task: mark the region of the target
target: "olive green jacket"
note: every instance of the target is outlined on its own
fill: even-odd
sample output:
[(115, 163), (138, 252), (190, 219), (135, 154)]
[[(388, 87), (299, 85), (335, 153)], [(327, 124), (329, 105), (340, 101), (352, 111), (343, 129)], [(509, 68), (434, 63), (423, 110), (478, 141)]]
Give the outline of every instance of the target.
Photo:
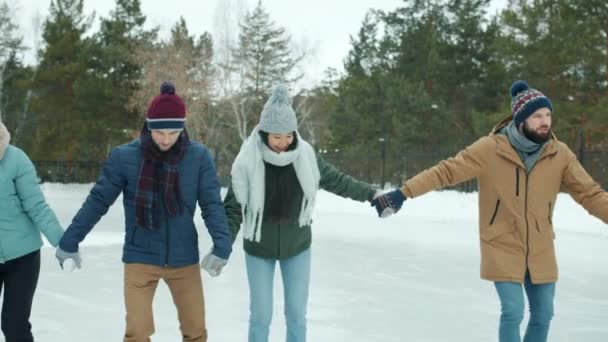
[[(311, 244), (311, 226), (300, 227), (298, 223), (299, 214), (290, 218), (284, 223), (262, 222), (262, 237), (260, 242), (251, 241), (244, 239), (244, 250), (249, 254), (263, 258), (280, 259), (285, 259), (296, 255), (309, 248)], [(340, 196), (363, 202), (371, 199), (376, 191), (371, 185), (346, 175), (317, 155), (317, 161), (321, 177), (319, 187)], [(233, 241), (236, 239), (242, 223), (242, 214), (241, 207), (236, 198), (230, 186), (224, 200), (224, 204)], [(299, 209), (288, 211), (298, 213)], [(298, 201), (294, 201), (294, 205), (298, 205)]]

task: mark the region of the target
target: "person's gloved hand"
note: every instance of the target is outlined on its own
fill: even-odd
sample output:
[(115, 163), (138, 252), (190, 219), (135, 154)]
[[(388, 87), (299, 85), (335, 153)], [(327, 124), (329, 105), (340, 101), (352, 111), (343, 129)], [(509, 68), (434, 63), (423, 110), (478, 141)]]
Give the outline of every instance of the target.
[(375, 207), (379, 217), (385, 218), (399, 211), (401, 208), (406, 198), (402, 191), (400, 189), (396, 189), (391, 191), (383, 193), (378, 193), (375, 197), (371, 202), (371, 206)]
[(62, 269), (64, 268), (64, 262), (71, 259), (73, 261), (75, 268), (81, 269), (81, 260), (80, 253), (78, 252), (71, 253), (63, 250), (59, 247), (57, 247), (56, 252), (56, 257)]
[(228, 260), (219, 257), (213, 254), (213, 248), (203, 259), (201, 262), (201, 268), (208, 272), (212, 277), (218, 276), (221, 272), (224, 266), (227, 264)]

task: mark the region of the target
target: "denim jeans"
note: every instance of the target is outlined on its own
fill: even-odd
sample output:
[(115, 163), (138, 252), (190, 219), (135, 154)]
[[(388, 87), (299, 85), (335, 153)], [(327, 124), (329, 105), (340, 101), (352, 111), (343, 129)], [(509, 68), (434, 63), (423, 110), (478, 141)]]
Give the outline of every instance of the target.
[[(280, 265), (284, 289), (284, 300), (285, 306), (284, 311), (287, 327), (286, 342), (306, 342), (306, 318), (310, 276), (311, 253), (310, 248), (305, 251), (288, 259), (278, 261)], [(246, 253), (246, 264), (250, 293), (249, 342), (268, 342), (269, 328), (272, 318), (273, 310), (273, 282), (276, 259), (270, 259), (260, 258)]]
[[(553, 304), (555, 293), (555, 283), (533, 285), (527, 272), (525, 278), (523, 287), (525, 290), (529, 303), (530, 317), (523, 341), (526, 342), (546, 342), (550, 324), (554, 310)], [(510, 282), (495, 282), (495, 286), (501, 303), (501, 313), (499, 329), (499, 342), (521, 342), (520, 333), (520, 326), (522, 322), (524, 314), (524, 297), (522, 288), (522, 284)]]

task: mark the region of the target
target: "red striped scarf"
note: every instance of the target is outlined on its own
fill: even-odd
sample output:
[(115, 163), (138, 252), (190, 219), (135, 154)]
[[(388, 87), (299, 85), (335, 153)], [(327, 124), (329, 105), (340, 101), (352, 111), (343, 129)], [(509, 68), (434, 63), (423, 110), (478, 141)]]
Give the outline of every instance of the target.
[(168, 152), (161, 152), (153, 141), (150, 130), (145, 125), (140, 134), (140, 148), (143, 156), (138, 178), (138, 183), (135, 198), (137, 224), (143, 228), (152, 230), (160, 228), (159, 216), (161, 195), (166, 213), (171, 217), (183, 213), (183, 206), (179, 183), (178, 165), (185, 153), (189, 142), (187, 131), (183, 130), (174, 146)]

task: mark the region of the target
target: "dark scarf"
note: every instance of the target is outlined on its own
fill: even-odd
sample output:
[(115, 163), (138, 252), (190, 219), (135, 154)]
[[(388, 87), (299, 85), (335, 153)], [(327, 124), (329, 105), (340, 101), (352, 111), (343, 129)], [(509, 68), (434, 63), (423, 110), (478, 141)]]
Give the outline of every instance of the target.
[(143, 156), (138, 178), (138, 183), (135, 198), (137, 225), (150, 230), (159, 229), (160, 198), (162, 190), (163, 206), (167, 214), (172, 217), (183, 213), (183, 206), (179, 183), (178, 165), (185, 153), (189, 142), (187, 131), (183, 130), (174, 146), (168, 152), (161, 152), (153, 141), (149, 130), (145, 125), (140, 134), (140, 148)]
[[(277, 166), (265, 161), (265, 184), (264, 221), (269, 221), (273, 223), (287, 223), (291, 219), (298, 217), (302, 202), (303, 192), (292, 164), (284, 166)], [(262, 131), (258, 132), (266, 146), (270, 147), (268, 140), (269, 133)], [(298, 135), (294, 134), (294, 140), (287, 150), (292, 151), (296, 149), (298, 142)]]

